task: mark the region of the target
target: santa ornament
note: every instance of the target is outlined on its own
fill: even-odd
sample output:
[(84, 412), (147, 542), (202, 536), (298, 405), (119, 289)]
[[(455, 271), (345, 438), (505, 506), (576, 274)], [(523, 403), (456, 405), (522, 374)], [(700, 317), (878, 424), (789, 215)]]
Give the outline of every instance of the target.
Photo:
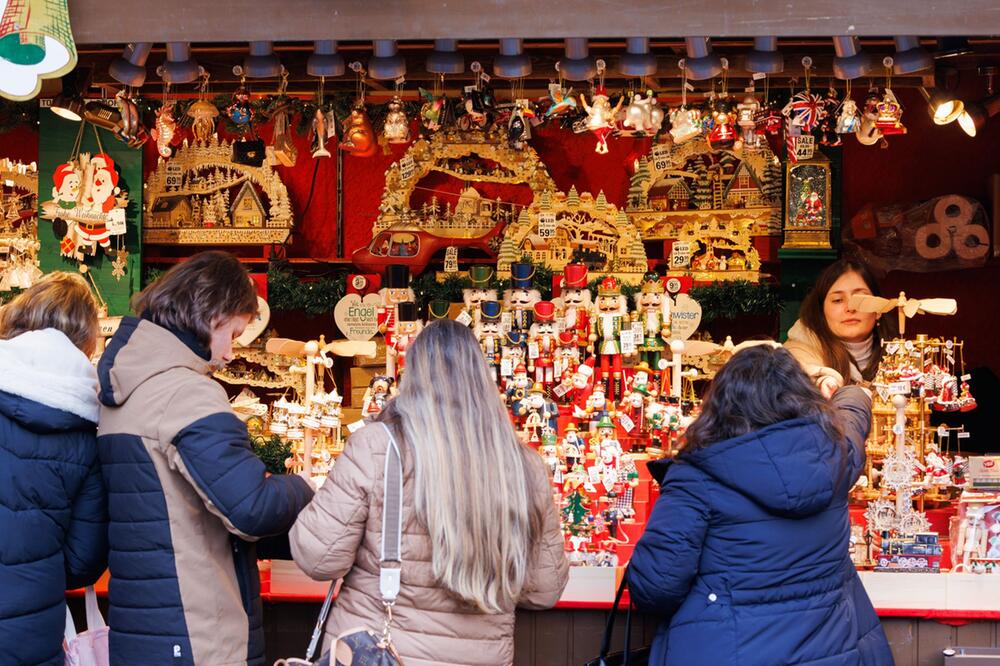
[(607, 143), (607, 139), (614, 130), (614, 120), (625, 98), (620, 98), (617, 104), (612, 108), (606, 89), (600, 85), (595, 91), (589, 104), (584, 95), (579, 96), (581, 103), (587, 114), (586, 123), (586, 128), (593, 133), (597, 140), (595, 152), (599, 154), (607, 154), (609, 151)]

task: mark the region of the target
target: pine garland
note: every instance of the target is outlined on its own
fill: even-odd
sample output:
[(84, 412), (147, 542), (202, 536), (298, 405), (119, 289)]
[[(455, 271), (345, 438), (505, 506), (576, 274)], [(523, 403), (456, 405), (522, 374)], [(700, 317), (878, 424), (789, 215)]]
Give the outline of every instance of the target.
[(773, 315), (781, 311), (782, 305), (778, 290), (775, 285), (768, 283), (754, 283), (744, 280), (724, 281), (705, 286), (692, 288), (689, 295), (702, 306), (702, 322), (707, 323), (717, 319), (736, 319), (742, 316)]
[(271, 435), (270, 437), (258, 436), (251, 437), (251, 444), (254, 452), (265, 465), (266, 471), (272, 474), (286, 474), (288, 470), (284, 463), (292, 454), (292, 446), (290, 442), (282, 440), (278, 435)]
[(339, 271), (327, 276), (311, 279), (299, 279), (288, 269), (279, 265), (273, 265), (268, 271), (267, 277), (268, 287), (268, 303), (272, 311), (302, 311), (311, 316), (317, 316), (332, 312), (336, 304), (346, 294), (346, 272)]

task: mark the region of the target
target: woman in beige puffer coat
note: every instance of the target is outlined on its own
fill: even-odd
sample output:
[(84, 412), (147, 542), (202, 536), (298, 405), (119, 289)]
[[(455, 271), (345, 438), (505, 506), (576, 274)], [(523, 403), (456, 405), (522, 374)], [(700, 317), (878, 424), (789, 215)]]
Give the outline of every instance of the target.
[(568, 565), (551, 487), (539, 455), (518, 442), (476, 340), (467, 328), (447, 319), (430, 324), (409, 348), (400, 393), (379, 416), (380, 423), (370, 424), (353, 434), (322, 489), (300, 515), (290, 535), (293, 557), (302, 570), (315, 580), (344, 580), (326, 626), (325, 650), (331, 648), (338, 634), (361, 628), (381, 630), (384, 613), (379, 588), (379, 557), (382, 531), (383, 475), (389, 428), (401, 448), (403, 473), (402, 579), (392, 618), (392, 639), (405, 666), (429, 666), (438, 664), (501, 665), (513, 663), (514, 607), (540, 609), (554, 606), (568, 580)]

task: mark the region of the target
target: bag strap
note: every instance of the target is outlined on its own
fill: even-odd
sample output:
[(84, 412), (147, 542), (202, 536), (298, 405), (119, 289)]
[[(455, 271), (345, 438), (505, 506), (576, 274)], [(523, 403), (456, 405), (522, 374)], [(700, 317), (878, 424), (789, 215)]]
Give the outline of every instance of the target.
[[(391, 607), (398, 595), (400, 584), (400, 567), (388, 568), (383, 565), (387, 562), (401, 564), (402, 506), (402, 490), (403, 482), (401, 456), (397, 442), (389, 428), (382, 424), (389, 438), (384, 471), (383, 531), (380, 558), (380, 590), (386, 610), (386, 626), (383, 633), (388, 636), (388, 625), (391, 618)], [(332, 604), (337, 581), (333, 581), (329, 588), (311, 637), (306, 654), (306, 660), (311, 661), (319, 645)]]
[(391, 605), (399, 594), (401, 566), (389, 567), (385, 564), (401, 565), (403, 479), (401, 455), (397, 441), (386, 424), (381, 423), (389, 438), (384, 468), (383, 523), (380, 559), (380, 590), (384, 604)]
[(99, 608), (96, 593), (94, 586), (87, 586), (85, 590), (85, 603), (87, 630), (90, 631), (103, 628), (107, 626), (102, 614)]
[[(615, 622), (615, 617), (624, 592), (628, 586), (628, 567), (626, 567), (616, 593), (613, 605), (610, 611), (601, 645), (599, 657), (599, 663), (603, 666), (610, 650)], [(632, 603), (630, 599), (626, 615), (624, 658), (623, 664), (627, 666), (629, 662), (631, 637)]]

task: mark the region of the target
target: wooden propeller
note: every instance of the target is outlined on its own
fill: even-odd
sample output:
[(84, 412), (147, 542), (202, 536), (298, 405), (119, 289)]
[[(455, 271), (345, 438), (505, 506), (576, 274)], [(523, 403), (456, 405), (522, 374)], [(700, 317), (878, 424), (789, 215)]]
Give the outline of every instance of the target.
[(897, 308), (900, 336), (904, 335), (906, 318), (911, 318), (917, 314), (953, 315), (957, 313), (957, 303), (955, 299), (945, 298), (935, 298), (923, 299), (907, 298), (905, 292), (901, 291), (897, 298), (890, 299), (864, 294), (856, 294), (851, 296), (849, 300), (849, 307), (860, 312), (879, 313), (887, 313)]

